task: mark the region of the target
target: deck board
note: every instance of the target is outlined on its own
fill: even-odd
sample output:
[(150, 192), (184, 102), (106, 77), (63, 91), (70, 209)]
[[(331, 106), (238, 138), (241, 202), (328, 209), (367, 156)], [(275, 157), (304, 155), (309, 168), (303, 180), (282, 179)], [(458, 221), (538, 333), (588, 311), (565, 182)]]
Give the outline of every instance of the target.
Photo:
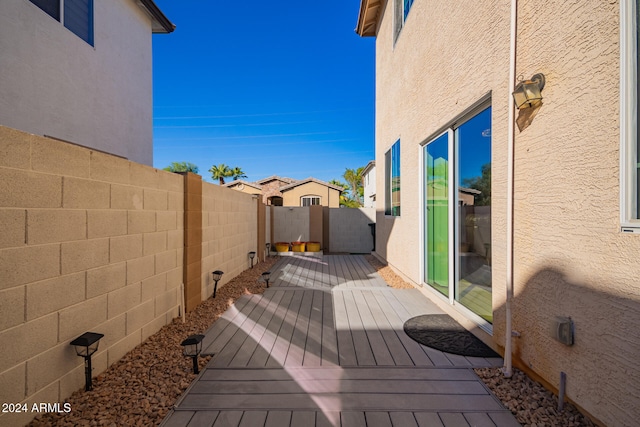
[(472, 358), (447, 354), (421, 345), (409, 338), (403, 330), (404, 322), (417, 314), (443, 313), (416, 289), (391, 289), (361, 255), (329, 255), (320, 259), (299, 256), (281, 258), (272, 268), (272, 286), (261, 295), (243, 296), (207, 330), (203, 354), (213, 354), (211, 361), (163, 421), (162, 426), (378, 426), (433, 426), (468, 425), (510, 427), (518, 425), (513, 417), (486, 388), (470, 368), (477, 366), (496, 366), (502, 359)]

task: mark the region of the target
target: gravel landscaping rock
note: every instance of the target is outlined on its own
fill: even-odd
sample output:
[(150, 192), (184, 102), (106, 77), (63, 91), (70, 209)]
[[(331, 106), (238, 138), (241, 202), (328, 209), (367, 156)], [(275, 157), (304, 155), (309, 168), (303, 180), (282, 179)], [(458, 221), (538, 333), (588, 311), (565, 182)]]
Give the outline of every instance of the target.
[(565, 402), (563, 410), (558, 412), (558, 398), (552, 393), (540, 384), (534, 381), (521, 371), (514, 369), (511, 379), (505, 378), (500, 368), (483, 368), (475, 369), (476, 373), (491, 390), (514, 415), (519, 423), (524, 426), (535, 427), (559, 426), (568, 427), (577, 427), (586, 426), (591, 427), (595, 425), (591, 420), (579, 412), (572, 404)]
[[(93, 380), (93, 391), (79, 390), (66, 400), (71, 406), (71, 413), (51, 413), (38, 416), (28, 425), (33, 427), (50, 426), (107, 426), (111, 427), (130, 426), (158, 426), (170, 409), (194, 379), (192, 359), (183, 357), (181, 343), (188, 335), (204, 333), (238, 298), (245, 294), (259, 294), (265, 292), (264, 282), (258, 282), (262, 272), (269, 270), (279, 258), (273, 257), (255, 265), (218, 289), (216, 299), (209, 298), (191, 312), (187, 313), (185, 323), (179, 318), (175, 319)], [(204, 368), (211, 356), (199, 358), (199, 367)]]

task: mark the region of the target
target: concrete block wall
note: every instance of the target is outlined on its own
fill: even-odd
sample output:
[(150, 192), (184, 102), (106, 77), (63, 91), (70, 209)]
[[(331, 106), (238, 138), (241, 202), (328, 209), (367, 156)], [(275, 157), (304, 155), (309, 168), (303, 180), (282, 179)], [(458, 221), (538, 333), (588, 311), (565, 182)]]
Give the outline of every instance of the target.
[(374, 208), (359, 208), (357, 209), (329, 209), (329, 222), (330, 226), (329, 239), (329, 251), (334, 252), (365, 253), (370, 253), (373, 248), (373, 237), (371, 233), (371, 229), (368, 224), (375, 223), (376, 212)]
[(206, 299), (213, 294), (214, 286), (210, 273), (216, 269), (225, 272), (218, 284), (218, 290), (241, 272), (251, 267), (248, 252), (262, 250), (258, 246), (258, 196), (248, 194), (214, 184), (204, 182), (202, 186), (202, 299)]
[(310, 219), (308, 207), (281, 207), (271, 206), (273, 233), (273, 243), (280, 242), (305, 241), (309, 241), (309, 229)]
[[(68, 343), (86, 331), (104, 333), (99, 350), (93, 357), (93, 375), (97, 375), (178, 315), (179, 293), (183, 270), (183, 177), (92, 150), (0, 126), (0, 272), (0, 394), (0, 401), (10, 403), (61, 402), (73, 392), (84, 387), (84, 363)], [(0, 414), (0, 425), (23, 425), (35, 414)]]
[(373, 238), (368, 223), (375, 223), (376, 213), (375, 208), (329, 208), (320, 206), (300, 207), (279, 207), (271, 206), (269, 210), (270, 214), (270, 221), (273, 230), (272, 243), (279, 242), (306, 241), (319, 241), (323, 250), (330, 252), (370, 253), (373, 247)]

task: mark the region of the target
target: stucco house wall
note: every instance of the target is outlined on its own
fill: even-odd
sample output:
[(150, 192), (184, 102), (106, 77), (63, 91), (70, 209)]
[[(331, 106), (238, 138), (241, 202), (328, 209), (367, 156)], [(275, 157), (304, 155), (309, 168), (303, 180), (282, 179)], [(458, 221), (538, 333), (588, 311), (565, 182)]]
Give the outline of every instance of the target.
[(282, 191), (283, 202), (283, 206), (302, 206), (301, 197), (306, 196), (315, 196), (320, 197), (320, 205), (330, 207), (339, 207), (339, 191), (314, 181), (310, 181)]
[(31, 2), (26, 0), (3, 0), (0, 4), (0, 66), (2, 73), (0, 80), (0, 124), (35, 134), (50, 136), (120, 156), (147, 165), (152, 165), (152, 20), (134, 0), (94, 1), (94, 46), (88, 44)]
[[(619, 43), (620, 1), (588, 0), (581, 2), (519, 2), (516, 75), (545, 74), (544, 103), (530, 126), (515, 137), (514, 284), (513, 327), (521, 336), (514, 339), (514, 363), (557, 390), (561, 371), (567, 373), (567, 396), (604, 425), (634, 425), (640, 417), (640, 372), (635, 361), (640, 351), (640, 293), (636, 278), (640, 277), (640, 236), (620, 231), (620, 52)], [(378, 24), (376, 54), (376, 165), (385, 171), (385, 153), (399, 138), (401, 142), (401, 217), (384, 216), (384, 195), (377, 199), (377, 253), (408, 280), (422, 286), (423, 251), (421, 192), (420, 145), (438, 134), (444, 126), (485, 96), (491, 102), (492, 174), (492, 214), (493, 336), (485, 335), (467, 320), (466, 325), (502, 350), (505, 344), (506, 261), (508, 100), (514, 85), (509, 80), (509, 35), (510, 1), (485, 0), (470, 8), (463, 2), (446, 3), (425, 0), (414, 2), (403, 28), (394, 43), (393, 1), (384, 2)], [(575, 344), (567, 347), (550, 337), (555, 316), (571, 317), (575, 325)], [(466, 320), (457, 309), (425, 285), (423, 292), (458, 319)], [(377, 174), (376, 187), (384, 190), (384, 173)]]

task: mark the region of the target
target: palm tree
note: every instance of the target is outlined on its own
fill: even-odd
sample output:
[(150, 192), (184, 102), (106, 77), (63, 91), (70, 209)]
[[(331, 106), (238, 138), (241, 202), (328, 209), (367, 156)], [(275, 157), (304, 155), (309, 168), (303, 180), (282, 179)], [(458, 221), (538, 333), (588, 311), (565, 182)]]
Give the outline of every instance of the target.
[(343, 177), (347, 182), (351, 189), (351, 199), (356, 202), (360, 206), (362, 206), (361, 197), (363, 193), (362, 174), (364, 167), (360, 167), (355, 170), (347, 168), (344, 173)]
[(173, 162), (168, 166), (162, 169), (163, 170), (176, 173), (183, 172), (189, 172), (197, 174), (199, 169), (197, 165), (189, 162)]
[(339, 202), (340, 206), (349, 207), (350, 207), (349, 189), (349, 185), (345, 183), (335, 179), (329, 180), (329, 184), (342, 188), (343, 190), (340, 195), (339, 200)]
[(234, 167), (231, 171), (231, 176), (232, 176), (234, 181), (239, 179), (242, 178), (247, 178), (246, 174), (244, 173), (240, 167)]
[(209, 170), (212, 174), (212, 179), (218, 180), (220, 185), (224, 185), (225, 183), (224, 177), (232, 177), (232, 171), (227, 165), (223, 164), (213, 165)]

